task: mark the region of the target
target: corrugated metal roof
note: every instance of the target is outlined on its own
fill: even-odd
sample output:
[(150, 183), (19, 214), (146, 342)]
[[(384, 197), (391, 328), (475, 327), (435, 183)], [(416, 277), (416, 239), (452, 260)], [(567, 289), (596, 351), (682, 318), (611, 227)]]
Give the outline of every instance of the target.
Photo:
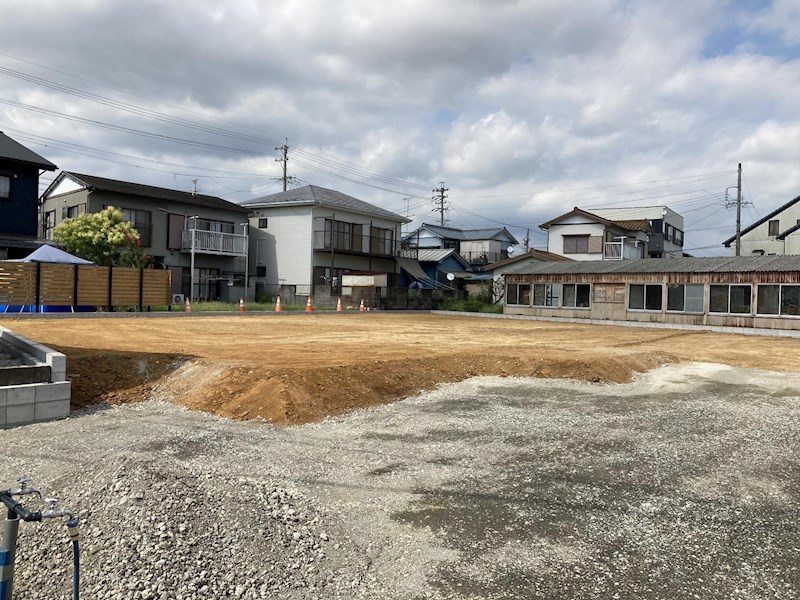
[[(127, 182), (71, 172), (62, 172), (57, 179), (61, 179), (66, 176), (93, 189), (129, 195), (137, 196), (206, 207), (237, 211), (243, 213), (249, 213), (248, 209), (244, 207), (217, 197), (146, 185)], [(50, 186), (54, 188), (56, 182)]]
[(416, 260), (423, 262), (440, 262), (456, 252), (455, 249), (421, 249), (413, 251), (416, 255)]
[(306, 186), (257, 198), (243, 202), (242, 206), (250, 208), (265, 208), (286, 205), (313, 205), (318, 204), (333, 208), (339, 208), (351, 211), (380, 217), (404, 223), (409, 222), (409, 220), (392, 212), (337, 191), (312, 185)]
[(602, 274), (606, 273), (623, 274), (678, 273), (733, 272), (777, 272), (800, 271), (800, 256), (762, 256), (758, 257), (704, 257), (664, 258), (616, 261), (612, 260), (604, 261), (544, 262), (531, 263), (528, 274)]
[(18, 162), (26, 164), (50, 171), (56, 170), (57, 166), (31, 150), (20, 144), (0, 131), (0, 159), (4, 159)]

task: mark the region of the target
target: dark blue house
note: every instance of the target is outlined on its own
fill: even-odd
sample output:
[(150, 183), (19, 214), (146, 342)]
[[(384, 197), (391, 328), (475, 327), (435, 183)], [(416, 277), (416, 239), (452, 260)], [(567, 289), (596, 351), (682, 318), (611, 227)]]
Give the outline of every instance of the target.
[(57, 166), (0, 132), (0, 259), (25, 257), (44, 243), (39, 238), (38, 207), (38, 187), (39, 177), (42, 171), (55, 171)]

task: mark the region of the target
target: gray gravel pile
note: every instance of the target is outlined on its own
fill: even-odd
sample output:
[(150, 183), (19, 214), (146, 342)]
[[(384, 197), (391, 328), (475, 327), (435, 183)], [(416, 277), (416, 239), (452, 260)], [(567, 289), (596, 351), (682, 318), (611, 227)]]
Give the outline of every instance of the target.
[[(79, 511), (83, 520), (83, 599), (287, 598), (333, 600), (568, 598), (700, 598), (713, 600), (800, 599), (800, 454), (800, 376), (701, 364), (668, 366), (642, 375), (628, 385), (598, 385), (565, 380), (480, 378), (443, 387), (405, 401), (355, 412), (314, 425), (288, 429), (228, 421), (158, 401), (84, 412), (69, 419), (0, 432), (1, 479), (7, 484), (23, 473)], [(69, 599), (70, 552), (63, 524), (22, 524), (16, 599)]]
[[(93, 474), (96, 487), (88, 487), (85, 478), (77, 472), (54, 482), (71, 506), (78, 506), (81, 520), (82, 597), (97, 599), (145, 599), (238, 598), (246, 599), (282, 597), (313, 598), (323, 593), (328, 597), (350, 597), (354, 583), (353, 573), (336, 573), (325, 563), (327, 548), (334, 546), (308, 501), (297, 492), (270, 481), (223, 477), (212, 470), (197, 471), (172, 464), (153, 464), (127, 459), (115, 459)], [(16, 597), (36, 599), (70, 598), (71, 551), (65, 526), (54, 520), (39, 524), (22, 524), (15, 582)]]

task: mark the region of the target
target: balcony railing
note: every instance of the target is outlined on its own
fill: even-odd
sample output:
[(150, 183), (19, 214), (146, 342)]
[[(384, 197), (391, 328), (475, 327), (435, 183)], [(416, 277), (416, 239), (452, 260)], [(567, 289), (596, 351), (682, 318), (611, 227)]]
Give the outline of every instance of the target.
[(617, 260), (638, 259), (642, 258), (642, 249), (638, 246), (633, 246), (625, 244), (622, 242), (604, 242), (604, 260)]
[(393, 240), (382, 237), (365, 235), (356, 235), (349, 233), (325, 231), (313, 231), (313, 238), (314, 250), (321, 251), (330, 251), (349, 254), (357, 254), (387, 257), (392, 257), (398, 255), (399, 243)]
[(182, 231), (182, 251), (189, 252), (193, 250), (197, 253), (233, 256), (243, 256), (247, 255), (248, 249), (248, 239), (245, 235), (198, 230), (187, 229)]
[(485, 265), (509, 258), (508, 253), (504, 251), (500, 252), (472, 251), (470, 252), (460, 252), (461, 257), (465, 259), (469, 264), (474, 265), (478, 264)]

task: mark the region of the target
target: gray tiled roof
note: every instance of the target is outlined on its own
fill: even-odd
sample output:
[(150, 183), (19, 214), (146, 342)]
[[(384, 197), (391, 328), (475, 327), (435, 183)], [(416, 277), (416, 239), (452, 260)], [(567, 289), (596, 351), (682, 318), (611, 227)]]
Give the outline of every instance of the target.
[(9, 137), (0, 131), (0, 158), (27, 164), (32, 166), (51, 171), (57, 168), (54, 164)]
[[(420, 229), (425, 228), (440, 236), (440, 237), (464, 241), (478, 241), (496, 239), (500, 238), (505, 239), (510, 243), (516, 244), (520, 243), (504, 227), (480, 228), (473, 228), (463, 229), (423, 223)], [(414, 237), (413, 233), (406, 236), (406, 240)]]
[(337, 208), (405, 223), (409, 220), (392, 212), (337, 191), (312, 185), (301, 187), (257, 198), (243, 202), (242, 205), (251, 209), (258, 208), (265, 208), (286, 205), (313, 205), (317, 204), (331, 208)]
[(144, 197), (205, 207), (231, 210), (243, 213), (249, 213), (248, 209), (238, 204), (230, 202), (218, 197), (203, 195), (140, 184), (121, 181), (71, 172), (62, 172), (59, 177), (67, 176), (84, 184), (89, 188), (117, 193)]
[(698, 257), (625, 260), (554, 262), (544, 262), (532, 263), (526, 273), (531, 274), (602, 274), (606, 273), (623, 274), (686, 273), (725, 272), (777, 272), (800, 271), (800, 256), (760, 256), (756, 257)]

